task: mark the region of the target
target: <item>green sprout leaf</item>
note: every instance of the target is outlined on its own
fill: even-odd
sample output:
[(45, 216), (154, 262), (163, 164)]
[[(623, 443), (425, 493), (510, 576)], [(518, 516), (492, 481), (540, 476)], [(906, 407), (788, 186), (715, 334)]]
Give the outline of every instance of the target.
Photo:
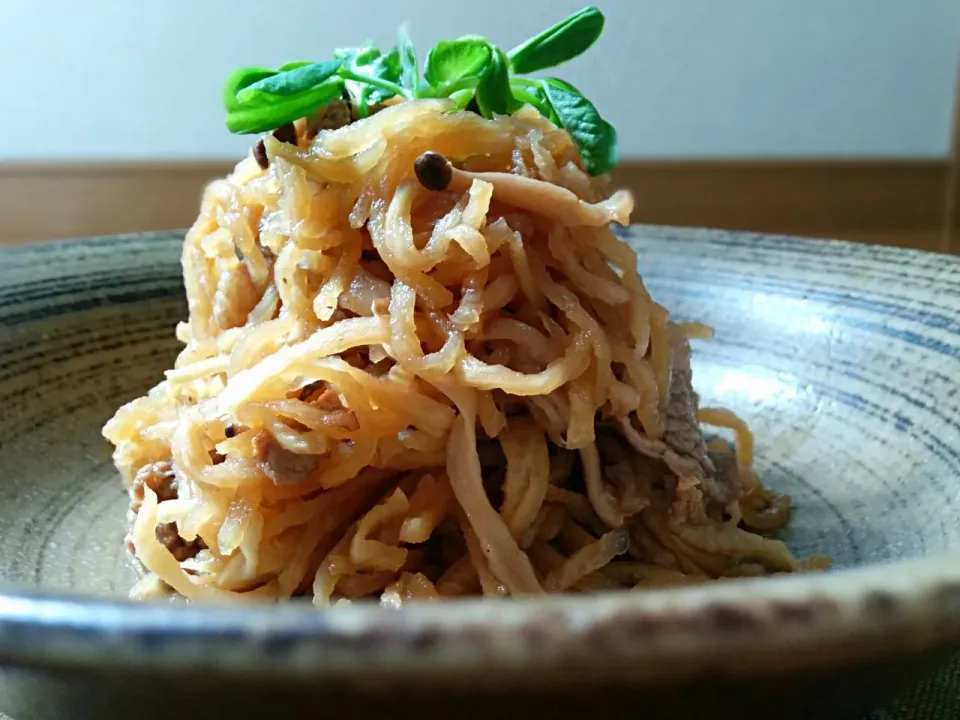
[(470, 36), (451, 41), (441, 41), (427, 53), (424, 69), (424, 78), (432, 86), (455, 83), (465, 78), (478, 77), (491, 58), (491, 47), (485, 39), (474, 36)]
[(596, 41), (604, 28), (604, 16), (596, 7), (587, 7), (516, 47), (507, 54), (484, 37), (473, 35), (438, 42), (425, 56), (422, 81), (416, 50), (405, 28), (400, 28), (398, 45), (385, 54), (370, 42), (361, 47), (338, 49), (330, 62), (291, 62), (276, 70), (254, 67), (240, 69), (229, 75), (222, 94), (229, 129), (236, 133), (263, 133), (313, 113), (346, 92), (360, 117), (366, 117), (376, 105), (397, 96), (407, 100), (422, 98), (450, 98), (450, 111), (477, 110), (485, 118), (513, 113), (526, 103), (570, 134), (588, 172), (595, 176), (609, 171), (617, 162), (617, 136), (615, 130), (577, 89), (561, 80), (527, 78), (522, 75), (553, 67), (580, 55)]
[(239, 109), (241, 104), (237, 97), (240, 91), (266, 78), (273, 76), (277, 72), (266, 68), (251, 67), (237, 69), (229, 76), (224, 86), (223, 95), (223, 107), (228, 111)]
[(372, 45), (364, 47), (338, 50), (334, 55), (344, 63), (339, 75), (346, 78), (346, 88), (356, 106), (360, 117), (367, 117), (370, 107), (402, 93), (400, 85), (401, 69), (398, 49), (394, 48), (385, 55)]
[(237, 92), (237, 98), (243, 105), (251, 105), (257, 103), (272, 102), (269, 96), (280, 97), (294, 96), (318, 87), (337, 73), (341, 66), (342, 61), (337, 59), (321, 63), (294, 63), (283, 66), (277, 73), (262, 79)]
[(527, 74), (554, 67), (570, 60), (585, 52), (599, 38), (604, 26), (604, 15), (595, 7), (587, 7), (523, 43), (509, 52), (510, 69), (516, 74)]
[(466, 109), (474, 97), (474, 91), (471, 87), (450, 93), (449, 98), (455, 102), (453, 111), (462, 111)]
[(399, 42), (398, 46), (401, 71), (401, 80), (402, 86), (410, 91), (413, 98), (419, 97), (419, 66), (416, 51), (411, 39), (405, 27), (401, 27), (399, 31)]
[(227, 127), (232, 133), (244, 134), (266, 132), (308, 115), (342, 94), (344, 81), (335, 75), (317, 86), (293, 95), (281, 96), (266, 96), (276, 98), (275, 102), (258, 102), (245, 105), (230, 111), (227, 117)]
[(507, 58), (499, 48), (493, 48), (493, 52), (477, 86), (476, 93), (477, 103), (483, 116), (489, 118), (496, 114), (509, 114), (520, 108), (521, 104), (514, 97), (511, 90)]
[(617, 138), (615, 129), (602, 118), (592, 103), (571, 85), (558, 79), (551, 78), (543, 81), (543, 90), (562, 127), (570, 134), (583, 160), (585, 169), (594, 176), (609, 172), (617, 163)]
[[(358, 71), (366, 77), (382, 80), (399, 86), (402, 72), (398, 48), (393, 48), (389, 52), (374, 59), (371, 63), (359, 67)], [(365, 92), (370, 104), (376, 104), (382, 102), (398, 94), (382, 87), (368, 84)]]
[(363, 46), (355, 48), (339, 48), (334, 51), (334, 58), (341, 60), (345, 66), (359, 66), (368, 64), (382, 55), (379, 50), (375, 45), (369, 43)]
[(518, 101), (531, 105), (542, 115), (559, 127), (562, 127), (558, 117), (553, 109), (540, 81), (534, 81), (524, 78), (511, 78), (511, 85), (512, 93)]

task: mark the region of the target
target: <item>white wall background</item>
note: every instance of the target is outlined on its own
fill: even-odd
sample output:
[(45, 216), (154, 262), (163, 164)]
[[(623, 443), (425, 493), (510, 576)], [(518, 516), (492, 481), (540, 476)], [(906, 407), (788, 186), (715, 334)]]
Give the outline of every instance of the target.
[[(607, 16), (607, 30), (594, 50), (558, 73), (584, 90), (619, 130), (623, 155), (654, 157), (701, 156), (845, 156), (936, 157), (947, 155), (960, 48), (960, 0), (597, 0)], [(226, 75), (238, 65), (276, 66), (291, 60), (328, 58), (333, 48), (373, 40), (392, 45), (396, 25), (409, 19), (414, 39), (423, 50), (439, 38), (479, 32), (508, 48), (585, 4), (586, 0), (158, 0), (0, 0), (0, 160), (224, 158), (243, 152), (250, 140), (231, 136), (224, 130), (219, 88)]]

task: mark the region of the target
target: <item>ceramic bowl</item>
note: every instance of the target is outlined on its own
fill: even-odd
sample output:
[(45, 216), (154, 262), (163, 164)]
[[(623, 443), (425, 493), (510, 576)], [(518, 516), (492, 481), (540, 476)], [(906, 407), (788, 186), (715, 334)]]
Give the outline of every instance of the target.
[(172, 329), (186, 315), (178, 261), (181, 233), (142, 234), (48, 244), (0, 251), (0, 667), (0, 708), (17, 718), (218, 717), (302, 717), (305, 711), (353, 717), (415, 714), (420, 718), (561, 716), (728, 717), (858, 717), (960, 648), (960, 262), (950, 257), (842, 243), (716, 232), (636, 227), (623, 234), (637, 249), (648, 288), (678, 319), (704, 321), (716, 328), (716, 339), (694, 347), (694, 383), (706, 402), (726, 405), (748, 419), (757, 435), (757, 467), (769, 486), (792, 494), (796, 511), (783, 538), (799, 556), (828, 552), (837, 562), (829, 573), (729, 582), (700, 588), (500, 602), (468, 601), (390, 610), (359, 606), (323, 613), (295, 604), (239, 610), (178, 604), (134, 604), (123, 599), (135, 576), (123, 548), (126, 496), (99, 430), (117, 407), (158, 381), (178, 350)]

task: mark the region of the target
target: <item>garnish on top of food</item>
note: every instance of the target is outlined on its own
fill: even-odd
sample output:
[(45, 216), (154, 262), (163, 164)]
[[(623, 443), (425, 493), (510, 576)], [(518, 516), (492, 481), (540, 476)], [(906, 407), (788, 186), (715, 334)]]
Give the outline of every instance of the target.
[(383, 53), (373, 45), (336, 50), (333, 59), (321, 62), (291, 62), (275, 70), (256, 67), (240, 68), (229, 77), (223, 90), (228, 129), (235, 134), (266, 133), (299, 119), (319, 113), (333, 101), (344, 100), (360, 119), (368, 116), (379, 104), (399, 98), (403, 100), (449, 98), (454, 102), (453, 111), (473, 107), (485, 118), (513, 113), (526, 103), (569, 133), (581, 156), (586, 170), (594, 176), (608, 172), (617, 163), (617, 138), (615, 129), (603, 119), (592, 103), (572, 85), (558, 78), (532, 78), (524, 76), (556, 67), (584, 53), (600, 37), (605, 18), (597, 8), (589, 6), (506, 52), (487, 39), (476, 34), (439, 42), (426, 53), (421, 74), (417, 53), (407, 33), (401, 29), (398, 45)]
[[(611, 232), (610, 223), (629, 224), (633, 201), (629, 191), (609, 192), (604, 172), (616, 162), (615, 133), (581, 94), (560, 80), (524, 77), (577, 56), (597, 40), (604, 18), (590, 7), (507, 53), (475, 35), (437, 44), (425, 57), (423, 76), (407, 35), (386, 55), (371, 47), (339, 51), (331, 61), (236, 72), (224, 97), (231, 130), (265, 134), (229, 176), (206, 187), (198, 218), (185, 237), (181, 260), (190, 318), (176, 329), (184, 348), (162, 383), (118, 411), (103, 429), (131, 495), (130, 548), (147, 572), (134, 595), (165, 589), (194, 600), (236, 601), (310, 596), (318, 608), (369, 597), (387, 605), (471, 594), (494, 596), (654, 587), (806, 569), (779, 540), (761, 535), (788, 522), (790, 498), (768, 491), (752, 469), (753, 440), (744, 422), (726, 410), (701, 407), (693, 389), (688, 338), (709, 334), (701, 325), (675, 323), (644, 287), (633, 248)], [(730, 430), (735, 446), (705, 440), (700, 423)]]

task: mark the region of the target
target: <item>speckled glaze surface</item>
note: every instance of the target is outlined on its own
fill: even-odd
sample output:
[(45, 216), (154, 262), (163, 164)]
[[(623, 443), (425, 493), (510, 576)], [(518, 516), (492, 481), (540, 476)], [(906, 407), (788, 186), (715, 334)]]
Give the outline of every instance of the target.
[[(527, 717), (536, 714), (672, 717), (860, 717), (960, 648), (960, 262), (953, 258), (885, 248), (744, 234), (637, 227), (623, 234), (637, 249), (648, 288), (680, 320), (700, 320), (716, 327), (717, 338), (694, 347), (694, 384), (707, 403), (728, 405), (749, 420), (757, 436), (757, 465), (767, 485), (793, 494), (795, 513), (783, 538), (797, 554), (831, 553), (839, 566), (827, 574), (736, 582), (694, 589), (503, 602), (460, 602), (392, 611), (360, 606), (323, 614), (297, 604), (243, 609), (131, 604), (122, 599), (135, 577), (122, 547), (126, 496), (99, 430), (118, 405), (155, 384), (178, 351), (172, 328), (186, 314), (178, 265), (180, 234), (145, 234), (0, 251), (0, 667), (0, 708), (16, 717), (215, 717), (300, 717), (306, 706), (351, 716), (416, 713), (419, 717)], [(960, 688), (957, 703), (930, 717), (960, 718)]]

